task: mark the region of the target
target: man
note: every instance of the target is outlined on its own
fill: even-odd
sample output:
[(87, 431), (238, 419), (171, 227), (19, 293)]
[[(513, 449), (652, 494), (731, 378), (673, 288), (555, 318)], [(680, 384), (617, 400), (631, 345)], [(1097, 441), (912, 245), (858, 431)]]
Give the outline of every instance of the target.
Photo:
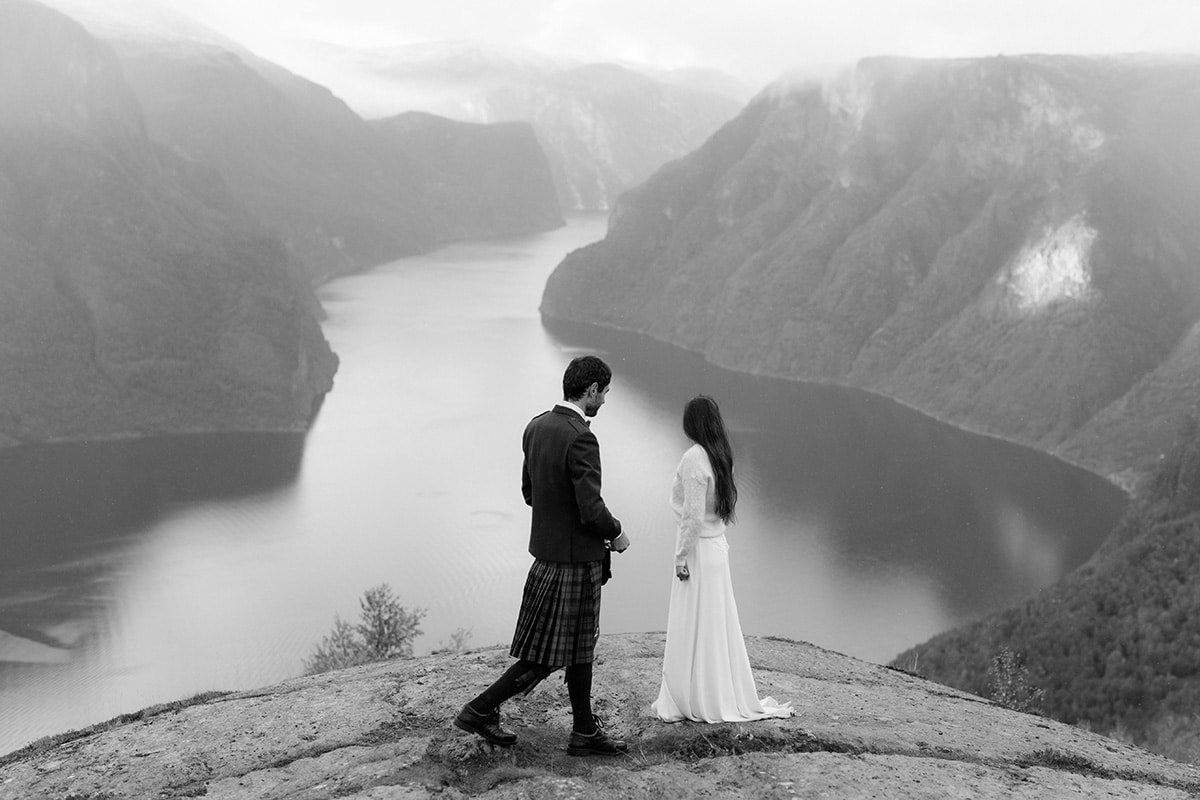
[(601, 498), (601, 469), (598, 443), (587, 422), (604, 404), (611, 379), (611, 369), (598, 357), (584, 356), (572, 359), (563, 376), (563, 401), (530, 421), (523, 435), (522, 489), (526, 503), (533, 508), (529, 550), (535, 559), (526, 581), (510, 654), (519, 660), (484, 692), (466, 704), (454, 721), (456, 726), (503, 747), (516, 743), (516, 735), (500, 726), (499, 705), (519, 693), (527, 693), (558, 668), (564, 668), (574, 725), (567, 748), (570, 755), (614, 755), (627, 751), (625, 743), (606, 736), (591, 708), (591, 692), (594, 649), (597, 638), (602, 583), (607, 579), (610, 551), (624, 552), (630, 541)]

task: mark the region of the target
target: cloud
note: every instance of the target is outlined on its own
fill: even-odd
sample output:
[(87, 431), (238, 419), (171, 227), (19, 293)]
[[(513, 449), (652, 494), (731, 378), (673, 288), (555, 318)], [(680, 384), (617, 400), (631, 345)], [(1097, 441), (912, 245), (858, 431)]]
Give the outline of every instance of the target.
[(139, 0), (168, 6), (212, 27), (270, 59), (307, 75), (314, 41), (363, 48), (428, 41), (471, 40), (519, 45), (551, 54), (587, 60), (625, 60), (669, 67), (697, 66), (718, 68), (755, 84), (766, 84), (785, 72), (822, 72), (869, 55), (887, 54), (920, 57), (955, 57), (1029, 53), (1097, 53), (1154, 51), (1200, 52), (1200, 3), (1192, 0), (898, 0), (604, 0), (437, 0)]

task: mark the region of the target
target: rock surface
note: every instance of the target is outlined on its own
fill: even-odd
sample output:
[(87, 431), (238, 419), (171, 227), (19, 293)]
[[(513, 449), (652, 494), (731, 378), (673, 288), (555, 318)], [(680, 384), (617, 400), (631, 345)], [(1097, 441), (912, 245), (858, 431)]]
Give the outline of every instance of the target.
[(564, 752), (571, 719), (564, 685), (554, 675), (527, 697), (505, 704), (505, 720), (521, 737), (512, 749), (493, 748), (449, 723), (459, 708), (512, 662), (503, 648), (435, 655), (308, 677), (135, 719), (49, 746), (36, 745), (0, 760), (0, 798), (82, 797), (369, 798), (481, 797), (486, 798), (626, 797), (865, 798), (1186, 798), (1200, 792), (1200, 770), (1063, 724), (1013, 711), (911, 675), (794, 641), (747, 638), (760, 694), (791, 700), (799, 713), (791, 719), (741, 724), (664, 724), (649, 715), (648, 704), (657, 691), (663, 648), (662, 633), (606, 635), (599, 646), (593, 703), (611, 733), (631, 743), (626, 756), (574, 758)]

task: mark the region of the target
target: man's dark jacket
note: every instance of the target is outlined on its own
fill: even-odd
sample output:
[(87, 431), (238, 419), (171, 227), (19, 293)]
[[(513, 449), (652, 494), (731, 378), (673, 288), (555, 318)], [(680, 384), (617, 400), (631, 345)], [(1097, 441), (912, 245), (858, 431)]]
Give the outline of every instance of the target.
[(601, 467), (598, 441), (580, 415), (558, 405), (532, 419), (523, 433), (523, 449), (522, 490), (526, 503), (533, 508), (529, 551), (537, 559), (558, 562), (605, 561), (608, 551), (604, 543), (621, 535), (621, 524), (608, 510), (601, 496)]

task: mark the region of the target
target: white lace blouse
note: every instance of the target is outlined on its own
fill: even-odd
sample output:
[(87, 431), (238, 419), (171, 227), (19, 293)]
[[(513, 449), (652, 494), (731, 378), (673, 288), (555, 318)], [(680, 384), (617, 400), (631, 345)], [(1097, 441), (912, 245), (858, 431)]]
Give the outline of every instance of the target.
[(677, 522), (677, 539), (674, 562), (678, 566), (683, 565), (692, 554), (698, 537), (710, 538), (723, 535), (727, 526), (715, 512), (716, 486), (715, 477), (706, 452), (696, 443), (685, 452), (677, 468), (671, 493), (670, 503)]

